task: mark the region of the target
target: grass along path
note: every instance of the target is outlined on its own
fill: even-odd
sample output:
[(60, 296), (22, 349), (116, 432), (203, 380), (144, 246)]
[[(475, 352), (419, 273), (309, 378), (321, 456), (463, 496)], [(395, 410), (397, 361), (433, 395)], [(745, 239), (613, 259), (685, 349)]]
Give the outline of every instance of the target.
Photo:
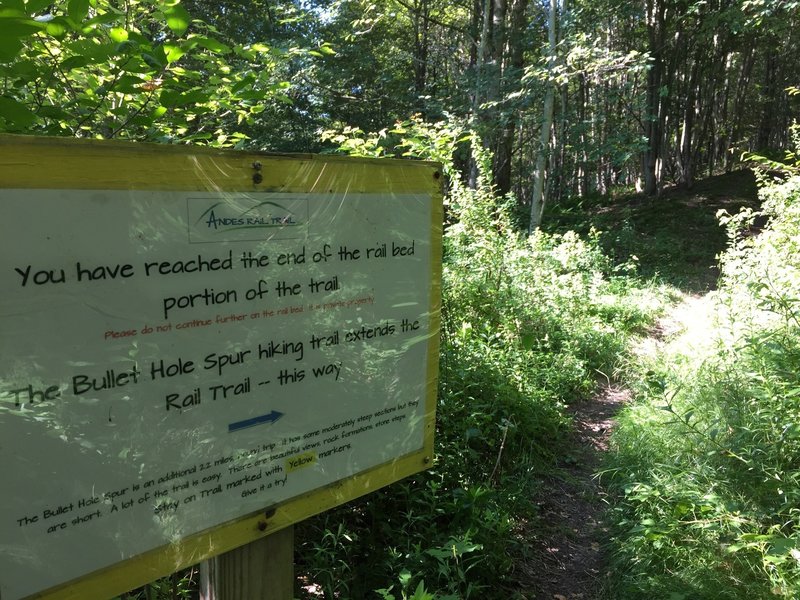
[[(608, 492), (601, 474), (616, 416), (632, 398), (632, 393), (623, 383), (606, 382), (590, 400), (572, 405), (567, 409), (573, 421), (570, 447), (573, 451), (564, 457), (556, 473), (544, 483), (539, 506), (542, 522), (534, 543), (536, 547), (535, 558), (521, 567), (518, 576), (523, 597), (532, 600), (592, 600), (607, 597), (609, 537)], [(687, 294), (671, 305), (646, 337), (641, 338), (632, 350), (632, 359), (642, 364), (656, 359), (671, 347), (681, 347), (686, 353), (700, 352), (702, 346), (708, 343), (713, 319), (713, 291), (704, 295)]]
[(745, 220), (730, 232), (735, 244), (723, 257), (724, 272), (719, 291), (683, 311), (683, 329), (641, 358), (628, 381), (638, 397), (619, 416), (606, 478), (616, 500), (611, 510), (614, 548), (613, 579), (607, 598), (665, 598), (671, 600), (743, 600), (777, 598), (800, 599), (800, 478), (797, 467), (800, 462), (800, 302), (798, 295), (800, 276), (800, 177), (763, 188), (764, 209), (770, 219), (756, 236)]
[[(620, 262), (635, 260), (643, 278), (657, 277), (675, 287), (666, 311), (654, 326), (631, 350), (631, 361), (637, 363), (636, 372), (644, 372), (641, 366), (655, 360), (669, 347), (681, 347), (688, 355), (699, 351), (711, 338), (714, 287), (718, 275), (716, 260), (725, 247), (726, 237), (715, 215), (720, 208), (736, 214), (740, 207), (757, 207), (755, 182), (751, 173), (739, 172), (702, 181), (692, 192), (673, 190), (658, 200), (623, 199), (610, 207), (599, 207), (588, 221), (600, 232), (601, 243)], [(534, 556), (517, 569), (520, 597), (532, 600), (592, 600), (615, 597), (608, 567), (611, 548), (608, 492), (604, 478), (598, 475), (603, 468), (616, 415), (633, 397), (625, 381), (607, 381), (589, 401), (572, 404), (568, 409), (573, 424), (569, 448), (555, 472), (544, 482), (538, 503), (542, 519), (533, 533)], [(561, 214), (561, 225), (572, 227), (570, 210)]]

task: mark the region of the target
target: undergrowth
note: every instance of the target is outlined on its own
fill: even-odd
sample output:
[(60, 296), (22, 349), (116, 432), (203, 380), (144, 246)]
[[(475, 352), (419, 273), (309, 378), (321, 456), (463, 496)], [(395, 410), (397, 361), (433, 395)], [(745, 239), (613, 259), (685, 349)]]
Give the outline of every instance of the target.
[(635, 390), (638, 401), (623, 413), (613, 439), (614, 451), (604, 477), (619, 497), (613, 509), (615, 570), (607, 595), (614, 598), (725, 599), (800, 598), (800, 326), (800, 178), (796, 176), (780, 183), (766, 183), (761, 193), (768, 225), (756, 236), (751, 226), (757, 214), (747, 209), (737, 215), (720, 214), (729, 231), (729, 246), (721, 260), (722, 276), (707, 329), (699, 333), (700, 325), (666, 344), (658, 355), (640, 358)]
[[(468, 137), (457, 124), (430, 125), (416, 119), (396, 127), (397, 152), (441, 162), (448, 177), (444, 244), (442, 335), (435, 460), (432, 469), (305, 522), (298, 527), (299, 563), (306, 597), (344, 598), (510, 599), (512, 564), (525, 553), (529, 543), (516, 535), (521, 523), (538, 519), (534, 500), (540, 475), (553, 467), (567, 429), (564, 405), (589, 397), (598, 379), (612, 377), (631, 333), (643, 331), (659, 308), (657, 294), (626, 279), (599, 248), (596, 234), (580, 237), (576, 233), (521, 235), (512, 224), (509, 198), (498, 198), (483, 175), (474, 191), (463, 184), (452, 162), (453, 154)], [(345, 135), (331, 136), (347, 148), (368, 155), (389, 154), (380, 136), (364, 136), (353, 142), (354, 129)], [(478, 153), (480, 173), (489, 173), (489, 157)]]

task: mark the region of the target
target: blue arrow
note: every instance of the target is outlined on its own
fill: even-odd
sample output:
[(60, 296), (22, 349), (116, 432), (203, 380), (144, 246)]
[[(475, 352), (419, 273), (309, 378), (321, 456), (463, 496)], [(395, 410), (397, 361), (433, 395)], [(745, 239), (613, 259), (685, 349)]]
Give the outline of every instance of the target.
[(267, 414), (236, 422), (229, 424), (228, 427), (229, 433), (239, 430), (267, 423), (273, 423), (280, 419), (285, 414), (274, 410)]

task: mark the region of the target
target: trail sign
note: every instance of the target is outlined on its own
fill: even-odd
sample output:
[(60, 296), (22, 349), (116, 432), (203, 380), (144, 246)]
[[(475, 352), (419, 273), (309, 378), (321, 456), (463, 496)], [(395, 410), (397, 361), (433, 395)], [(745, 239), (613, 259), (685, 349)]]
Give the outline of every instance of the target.
[(14, 600), (43, 592), (47, 598), (107, 597), (243, 544), (425, 468), (432, 455), (438, 348), (442, 205), (437, 167), (430, 163), (251, 154), (206, 149), (0, 136), (0, 287), (0, 478), (0, 598)]

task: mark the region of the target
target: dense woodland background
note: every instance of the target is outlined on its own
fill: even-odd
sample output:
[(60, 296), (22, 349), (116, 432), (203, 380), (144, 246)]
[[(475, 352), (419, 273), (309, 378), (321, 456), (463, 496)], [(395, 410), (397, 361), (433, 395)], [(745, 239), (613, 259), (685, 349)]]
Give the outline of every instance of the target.
[[(297, 526), (297, 595), (302, 598), (412, 600), (579, 598), (751, 599), (800, 597), (800, 131), (800, 0), (548, 0), (211, 1), (201, 0), (0, 0), (0, 133), (123, 139), (161, 143), (436, 160), (443, 164), (445, 197), (442, 333), (435, 461), (430, 470)], [(626, 389), (631, 401), (620, 413), (607, 458), (578, 472), (589, 454), (575, 445), (576, 407), (591, 406), (602, 389)], [(556, 539), (577, 537), (561, 517), (570, 505), (586, 508), (585, 554), (597, 553), (593, 568), (552, 559)], [(125, 598), (197, 598), (196, 568), (125, 594)], [(669, 331), (659, 319), (700, 301), (708, 312), (686, 331)], [(594, 474), (598, 485), (576, 493), (575, 480)]]
[[(393, 152), (396, 125), (412, 118), (469, 127), (492, 154), (491, 179), (500, 197), (512, 192), (517, 204), (538, 223), (545, 203), (631, 185), (651, 195), (674, 183), (691, 186), (697, 177), (735, 168), (744, 152), (773, 153), (787, 148), (789, 126), (800, 110), (795, 84), (800, 38), (798, 3), (794, 0), (609, 0), (591, 1), (469, 0), (203, 1), (3, 0), (0, 24), (0, 131), (242, 146), (274, 151), (316, 152), (329, 150), (347, 138), (349, 148), (374, 140), (363, 152), (378, 155)], [(467, 152), (455, 160), (474, 188), (477, 171)]]

